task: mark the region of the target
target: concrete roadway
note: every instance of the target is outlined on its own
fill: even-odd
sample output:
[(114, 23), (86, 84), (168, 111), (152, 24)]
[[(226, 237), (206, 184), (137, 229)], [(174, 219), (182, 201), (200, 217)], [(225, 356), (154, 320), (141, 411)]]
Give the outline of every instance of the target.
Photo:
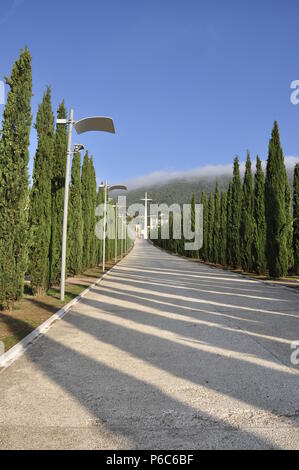
[(169, 255), (143, 241), (138, 241), (132, 252), (95, 288), (60, 321), (30, 347), (24, 356), (0, 374), (0, 448), (9, 449), (164, 449), (236, 449), (299, 448), (299, 366), (291, 366), (291, 341), (299, 340), (299, 294), (287, 288), (271, 286), (230, 273)]

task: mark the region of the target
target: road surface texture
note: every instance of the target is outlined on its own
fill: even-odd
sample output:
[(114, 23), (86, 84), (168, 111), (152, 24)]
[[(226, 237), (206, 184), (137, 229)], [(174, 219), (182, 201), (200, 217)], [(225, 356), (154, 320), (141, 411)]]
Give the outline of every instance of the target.
[(299, 367), (290, 365), (291, 342), (299, 339), (299, 294), (287, 288), (270, 286), (235, 274), (171, 256), (143, 241), (138, 241), (130, 254), (95, 288), (61, 320), (27, 350), (25, 355), (0, 374), (0, 448), (39, 449), (77, 448), (98, 449), (236, 449), (299, 448)]

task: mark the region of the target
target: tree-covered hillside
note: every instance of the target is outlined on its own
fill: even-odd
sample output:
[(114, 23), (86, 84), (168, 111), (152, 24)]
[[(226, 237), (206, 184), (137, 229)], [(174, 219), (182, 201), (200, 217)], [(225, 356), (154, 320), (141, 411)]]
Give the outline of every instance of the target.
[[(130, 190), (130, 186), (128, 184), (128, 190), (126, 194), (127, 198), (127, 204), (129, 205), (140, 201), (144, 196), (146, 190), (148, 193), (148, 197), (152, 199), (154, 203), (163, 203), (170, 204), (174, 203), (185, 204), (190, 202), (193, 194), (195, 194), (197, 200), (199, 200), (203, 191), (207, 194), (214, 191), (216, 182), (217, 179), (220, 191), (227, 190), (230, 182), (231, 176), (227, 175), (220, 175), (207, 178), (207, 177), (195, 179), (183, 179), (167, 182), (163, 184), (159, 184), (150, 186), (145, 186), (141, 188)], [(293, 169), (288, 170), (288, 176), (291, 187), (293, 183)]]

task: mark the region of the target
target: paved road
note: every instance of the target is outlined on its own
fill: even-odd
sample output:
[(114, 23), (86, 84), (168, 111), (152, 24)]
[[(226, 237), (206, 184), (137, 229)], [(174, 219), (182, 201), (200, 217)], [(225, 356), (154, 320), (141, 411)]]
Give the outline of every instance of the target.
[(166, 254), (143, 241), (139, 241), (132, 252), (95, 288), (60, 321), (28, 349), (25, 355), (0, 374), (0, 448), (69, 448), (126, 449), (281, 448), (299, 448), (299, 368), (290, 368), (291, 341), (299, 338), (299, 294), (283, 287), (274, 287)]

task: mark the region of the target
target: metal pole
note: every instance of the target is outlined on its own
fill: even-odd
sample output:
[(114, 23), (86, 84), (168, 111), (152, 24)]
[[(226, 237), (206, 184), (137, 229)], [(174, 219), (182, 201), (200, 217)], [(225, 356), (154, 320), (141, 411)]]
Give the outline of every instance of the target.
[(115, 206), (115, 263), (117, 263), (118, 247), (118, 223), (117, 204)]
[(121, 213), (121, 260), (123, 256), (123, 216)]
[(63, 225), (62, 248), (61, 273), (60, 299), (64, 302), (65, 290), (65, 279), (66, 257), (67, 228), (68, 208), (69, 177), (70, 175), (71, 147), (72, 143), (72, 130), (73, 126), (74, 110), (70, 109), (70, 115), (68, 125), (68, 130), (67, 153), (66, 164), (65, 183), (64, 202)]
[(104, 273), (105, 271), (105, 260), (106, 252), (105, 254), (106, 242), (106, 216), (107, 194), (107, 182), (106, 180), (104, 187), (104, 224), (103, 243), (103, 265), (102, 269)]
[(148, 238), (147, 231), (147, 200), (148, 202), (147, 195), (147, 191), (145, 194), (145, 210), (144, 215), (145, 213), (144, 218), (144, 239), (147, 239)]

